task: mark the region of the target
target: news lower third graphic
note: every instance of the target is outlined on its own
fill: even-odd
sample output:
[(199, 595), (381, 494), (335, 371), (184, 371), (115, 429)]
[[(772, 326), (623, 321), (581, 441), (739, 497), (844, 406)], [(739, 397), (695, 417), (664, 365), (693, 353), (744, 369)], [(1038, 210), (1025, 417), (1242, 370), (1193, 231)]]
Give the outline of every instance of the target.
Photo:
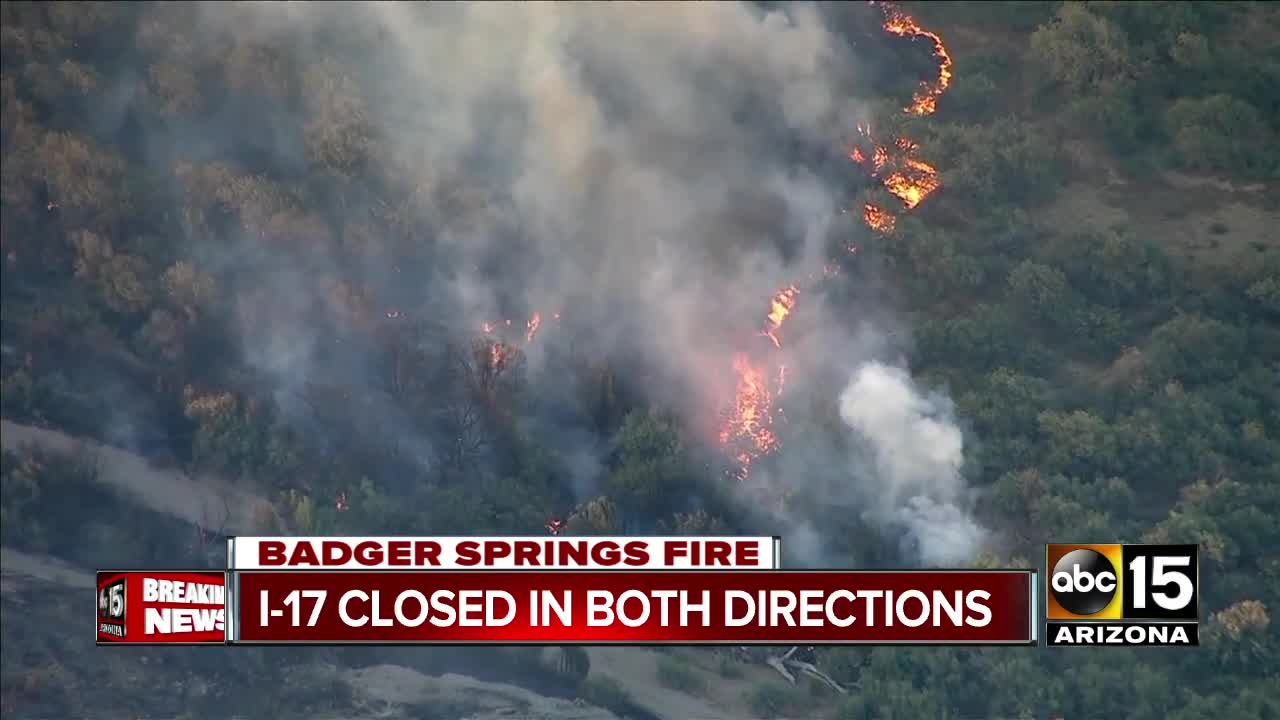
[(1046, 571), (1050, 578), (1046, 584), (1047, 644), (1053, 646), (1085, 645), (1090, 646), (1198, 646), (1199, 570), (1197, 545), (1091, 544), (1048, 544), (1046, 552)]
[(336, 537), (316, 538), (228, 537), (228, 570), (113, 570), (98, 572), (95, 627), (98, 645), (151, 644), (686, 645), (1035, 645), (1040, 631), (1039, 596), (1034, 569), (782, 570), (777, 537)]

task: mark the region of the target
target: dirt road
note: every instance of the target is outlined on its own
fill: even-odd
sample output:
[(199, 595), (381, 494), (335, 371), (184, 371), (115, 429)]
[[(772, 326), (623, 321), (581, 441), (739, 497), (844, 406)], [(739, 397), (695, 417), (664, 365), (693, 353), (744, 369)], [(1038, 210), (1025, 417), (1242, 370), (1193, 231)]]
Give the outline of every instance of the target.
[(5, 450), (16, 450), (24, 446), (32, 446), (61, 453), (79, 453), (96, 459), (99, 481), (135, 497), (138, 503), (152, 510), (196, 524), (221, 526), (225, 534), (252, 534), (254, 510), (258, 507), (270, 507), (270, 503), (260, 495), (216, 477), (201, 476), (198, 481), (177, 470), (156, 467), (140, 456), (89, 440), (79, 439), (58, 431), (2, 420), (0, 424), (0, 442)]

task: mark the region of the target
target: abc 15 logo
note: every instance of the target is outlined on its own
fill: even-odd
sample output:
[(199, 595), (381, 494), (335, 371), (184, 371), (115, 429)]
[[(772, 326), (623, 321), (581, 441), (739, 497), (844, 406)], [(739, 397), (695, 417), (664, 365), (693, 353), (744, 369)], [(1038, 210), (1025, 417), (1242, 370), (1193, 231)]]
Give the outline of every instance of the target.
[(1198, 545), (1086, 544), (1048, 544), (1046, 554), (1048, 577), (1046, 612), (1049, 621), (1093, 620), (1097, 621), (1136, 620), (1197, 621), (1199, 617), (1199, 571)]
[(100, 621), (124, 624), (126, 617), (126, 587), (127, 578), (120, 579), (106, 584), (100, 584), (98, 592), (98, 616)]

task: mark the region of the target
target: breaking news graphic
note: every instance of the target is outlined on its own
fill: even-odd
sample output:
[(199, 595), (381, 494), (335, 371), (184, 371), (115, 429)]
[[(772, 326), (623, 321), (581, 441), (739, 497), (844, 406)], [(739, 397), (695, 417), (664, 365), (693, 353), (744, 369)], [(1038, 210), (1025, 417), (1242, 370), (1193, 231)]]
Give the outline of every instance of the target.
[(1046, 564), (1049, 580), (1046, 585), (1047, 645), (1058, 646), (1199, 646), (1199, 562), (1197, 545), (1111, 544), (1049, 544), (1046, 550)]
[(224, 572), (196, 571), (167, 571), (101, 570), (97, 572), (97, 608), (96, 641), (98, 645), (132, 644), (205, 645), (225, 644), (226, 576)]

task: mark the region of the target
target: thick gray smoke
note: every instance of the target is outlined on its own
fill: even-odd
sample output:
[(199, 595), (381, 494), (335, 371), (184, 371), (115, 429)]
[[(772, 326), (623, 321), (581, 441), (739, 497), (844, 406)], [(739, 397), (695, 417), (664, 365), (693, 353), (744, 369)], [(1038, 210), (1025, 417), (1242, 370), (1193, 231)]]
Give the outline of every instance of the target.
[(958, 564), (972, 558), (985, 533), (968, 512), (968, 489), (960, 472), (963, 462), (963, 436), (952, 415), (951, 404), (944, 396), (921, 394), (906, 371), (876, 362), (859, 367), (840, 397), (840, 414), (844, 421), (867, 442), (875, 470), (867, 514), (885, 524), (900, 524), (908, 534), (909, 542), (923, 563), (930, 565)]
[[(302, 91), (312, 115), (337, 130), (371, 127), (369, 158), (400, 191), (395, 208), (343, 198), (349, 227), (394, 213), (397, 227), (414, 227), (434, 255), (407, 271), (389, 253), (311, 250), (304, 266), (291, 256), (208, 260), (227, 268), (281, 266), (253, 303), (274, 310), (244, 318), (245, 355), (265, 373), (297, 386), (319, 373), (317, 355), (327, 332), (315, 312), (335, 312), (324, 289), (304, 287), (310, 278), (357, 273), (376, 302), (394, 303), (397, 317), (451, 317), (463, 331), (488, 321), (560, 313), (564, 333), (587, 332), (591, 343), (582, 351), (645, 362), (676, 383), (654, 382), (647, 390), (655, 403), (680, 408), (701, 424), (733, 387), (730, 359), (760, 328), (769, 298), (777, 289), (815, 274), (847, 238), (832, 238), (834, 222), (850, 195), (796, 148), (819, 148), (834, 157), (864, 115), (855, 94), (858, 69), (848, 46), (810, 5), (794, 4), (770, 13), (748, 3), (532, 3), (204, 4), (190, 40), (243, 45), (247, 39), (291, 55), (308, 76)], [(960, 435), (948, 421), (933, 418), (937, 403), (918, 396), (906, 376), (874, 364), (859, 371), (840, 404), (845, 421), (869, 439), (876, 472), (847, 483), (874, 486), (875, 518), (905, 522), (928, 562), (947, 561), (970, 548), (977, 531), (961, 512)], [(846, 326), (834, 322), (806, 335), (802, 329), (785, 336), (789, 352), (824, 357), (874, 354)], [(326, 373), (372, 373), (370, 358), (349, 346), (327, 350)], [(589, 471), (595, 446), (586, 442), (565, 452)], [(817, 547), (811, 519), (789, 515), (786, 521)], [(408, 433), (396, 413), (379, 410), (391, 438)], [(413, 454), (430, 465), (430, 438), (412, 441)], [(301, 163), (296, 144), (280, 143), (286, 161)], [(859, 307), (859, 317), (886, 317), (885, 308)], [(528, 347), (535, 373), (545, 344)], [(260, 125), (287, 128), (291, 118), (273, 118)], [(574, 482), (587, 495), (592, 483), (588, 477)], [(818, 382), (795, 374), (788, 383)]]
[[(332, 53), (342, 70), (317, 83), (315, 106), (341, 108), (377, 129), (373, 161), (395, 167), (401, 183), (410, 185), (442, 258), (414, 290), (400, 290), (397, 303), (411, 319), (447, 302), (463, 328), (514, 317), (519, 326), (532, 311), (561, 312), (563, 324), (592, 330), (597, 348), (640, 349), (645, 357), (663, 358), (689, 386), (720, 395), (725, 381), (725, 359), (748, 323), (758, 325), (773, 290), (822, 268), (830, 238), (826, 230), (848, 200), (796, 157), (797, 143), (837, 150), (861, 115), (852, 91), (854, 66), (845, 43), (829, 32), (813, 7), (798, 5), (768, 13), (746, 3), (580, 3), (374, 3), (202, 5), (204, 37), (257, 38), (263, 45), (292, 49), (318, 75)], [(307, 342), (277, 342), (249, 353), (275, 374), (306, 377)], [(255, 317), (247, 324), (249, 346), (265, 337), (311, 339), (302, 322)], [(463, 219), (448, 198), (471, 191), (485, 208)], [(364, 270), (370, 285), (388, 285), (394, 269), (374, 260)], [(336, 31), (350, 39), (341, 50), (327, 50), (321, 39)], [(324, 98), (332, 86), (342, 89), (342, 103)], [(275, 305), (310, 305), (294, 296)], [(705, 406), (712, 397), (697, 397), (691, 404)]]

